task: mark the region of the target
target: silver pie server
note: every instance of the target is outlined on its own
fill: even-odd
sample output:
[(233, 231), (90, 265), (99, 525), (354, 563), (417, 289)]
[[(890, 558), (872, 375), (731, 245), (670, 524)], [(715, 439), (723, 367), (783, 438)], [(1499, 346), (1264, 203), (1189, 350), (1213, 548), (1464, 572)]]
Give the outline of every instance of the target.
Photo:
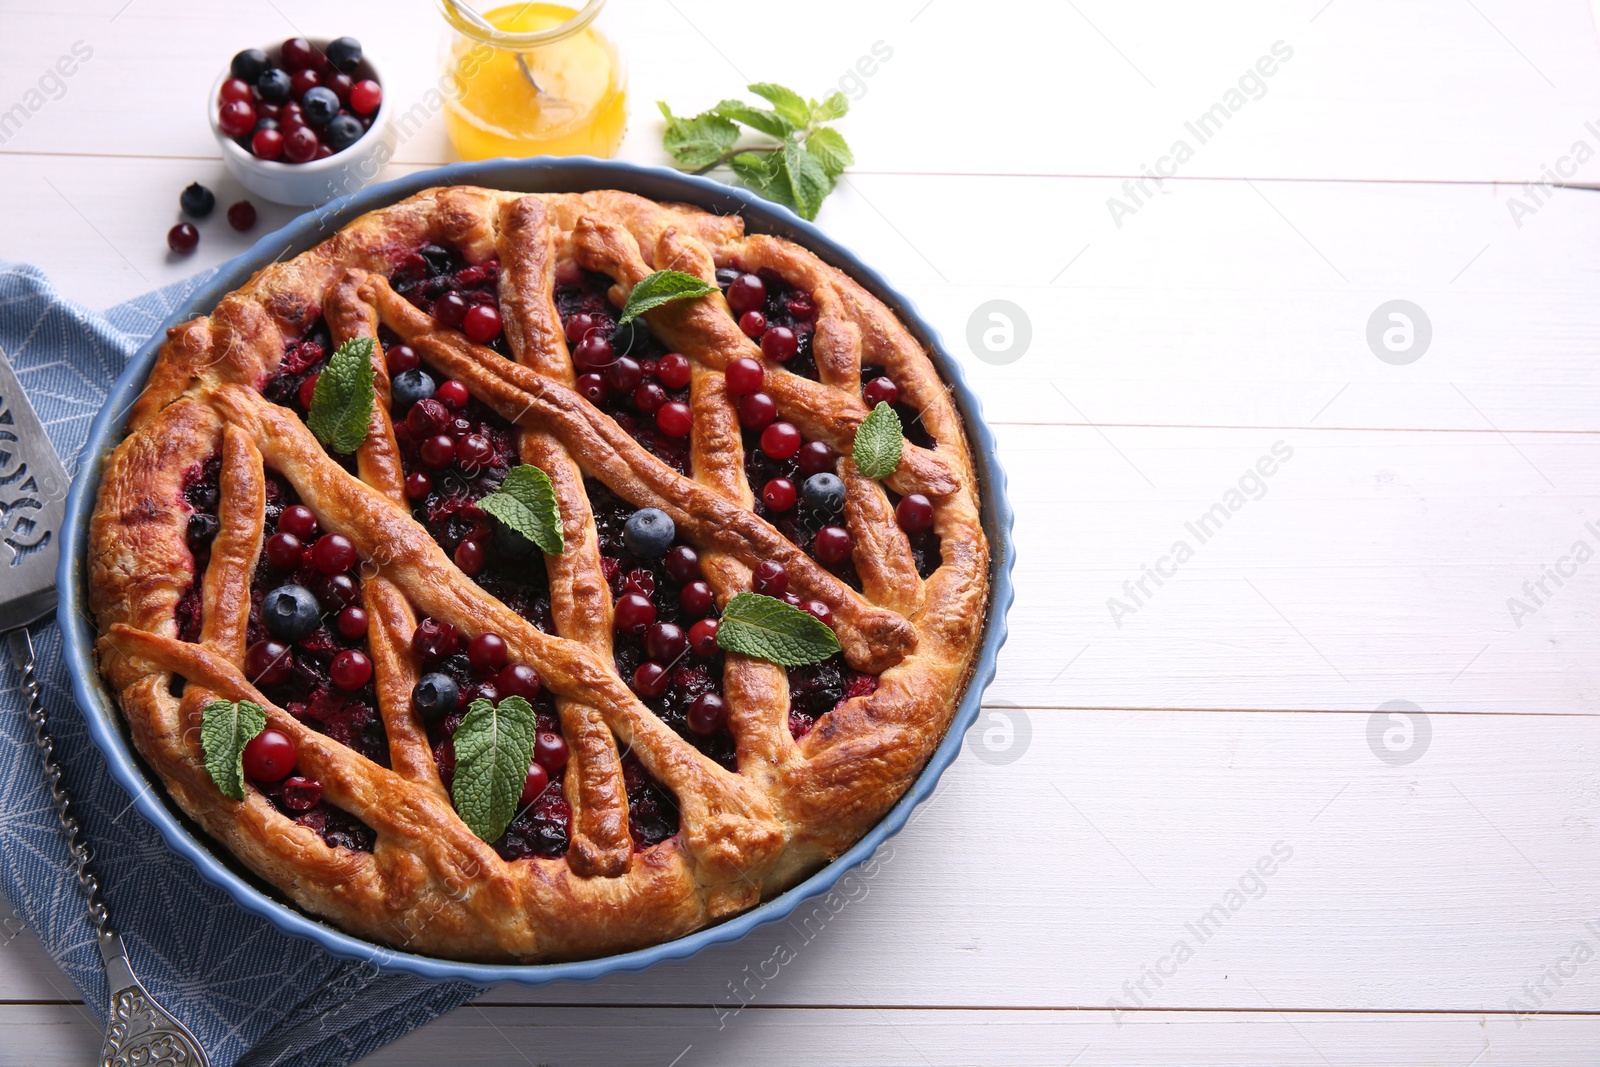
[(105, 964), (110, 995), (106, 1032), (99, 1062), (102, 1067), (210, 1067), (210, 1061), (193, 1034), (150, 995), (134, 974), (120, 938), (113, 928), (76, 819), (48, 729), (28, 626), (53, 614), (57, 600), (55, 581), (66, 495), (70, 482), (44, 429), (15, 376), (4, 351), (0, 349), (0, 547), (0, 632), (5, 634), (28, 701), (28, 715), (57, 812), (97, 934), (97, 944)]

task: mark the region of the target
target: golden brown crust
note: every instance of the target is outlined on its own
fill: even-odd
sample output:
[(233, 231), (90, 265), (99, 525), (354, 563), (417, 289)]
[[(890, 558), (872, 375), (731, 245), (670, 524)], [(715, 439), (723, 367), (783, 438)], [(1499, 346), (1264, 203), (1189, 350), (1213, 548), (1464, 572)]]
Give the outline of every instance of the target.
[[(979, 524), (977, 487), (960, 417), (925, 353), (890, 311), (847, 276), (786, 240), (744, 234), (742, 220), (613, 191), (535, 196), (458, 186), (431, 190), (360, 218), (305, 254), (265, 268), (205, 317), (172, 329), (107, 468), (89, 535), (90, 601), (101, 629), (100, 658), (138, 747), (180, 807), (262, 877), (303, 907), (364, 938), (409, 950), (471, 960), (536, 962), (598, 955), (658, 943), (757, 904), (847, 849), (902, 795), (947, 730), (979, 645), (987, 603), (988, 546)], [(737, 415), (721, 373), (737, 357), (762, 358), (717, 294), (647, 312), (651, 332), (691, 360), (691, 477), (669, 469), (573, 390), (574, 371), (552, 295), (555, 278), (579, 267), (609, 275), (616, 304), (650, 271), (669, 267), (712, 279), (719, 267), (775, 270), (815, 302), (815, 382), (767, 362), (767, 387), (785, 419), (844, 453), (867, 410), (859, 391), (863, 363), (888, 369), (936, 445), (910, 445), (888, 488), (931, 497), (941, 562), (924, 581), (882, 486), (840, 462), (861, 594), (828, 572), (752, 512)], [(519, 457), (550, 474), (565, 523), (565, 551), (546, 560), (556, 635), (541, 632), (466, 578), (407, 509), (380, 345), (373, 352), (379, 403), (351, 474), (324, 451), (296, 414), (260, 396), (286, 349), (320, 314), (335, 343), (389, 329), (519, 428)], [(722, 679), (739, 772), (725, 771), (659, 721), (614, 671), (610, 600), (583, 478), (596, 478), (629, 504), (663, 508), (695, 547), (719, 602), (748, 587), (753, 564), (775, 558), (787, 566), (792, 588), (830, 607), (847, 661), (878, 678), (876, 691), (844, 701), (796, 743), (788, 730), (788, 680), (782, 667), (728, 653)], [(563, 858), (505, 861), (456, 817), (409, 699), (418, 668), (409, 642), (420, 613), (505, 638), (514, 659), (533, 666), (554, 696), (571, 752), (564, 788), (573, 812), (571, 845)], [(264, 465), (282, 474), (327, 530), (347, 535), (368, 562), (362, 591), (391, 768), (381, 767), (269, 703), (242, 674), (251, 580), (264, 537)], [(251, 787), (242, 803), (223, 797), (206, 773), (194, 726), (210, 696), (256, 700), (297, 746), (301, 771), (322, 781), (326, 797), (377, 832), (373, 853), (330, 846)], [(495, 258), (510, 361), (437, 324), (391, 290), (385, 278), (419, 245), (447, 241), (474, 264)], [(220, 527), (202, 585), (199, 640), (179, 640), (178, 605), (196, 579), (186, 538), (185, 478), (215, 454), (222, 456)], [(676, 796), (681, 831), (661, 844), (634, 852), (618, 744)]]

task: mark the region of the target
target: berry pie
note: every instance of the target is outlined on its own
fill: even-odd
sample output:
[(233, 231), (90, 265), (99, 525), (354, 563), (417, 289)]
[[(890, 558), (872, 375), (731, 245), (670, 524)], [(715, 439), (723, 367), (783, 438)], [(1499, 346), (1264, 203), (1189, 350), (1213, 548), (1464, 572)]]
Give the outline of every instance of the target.
[(310, 251), (262, 270), (205, 316), (171, 329), (100, 484), (87, 561), (100, 669), (117, 696), (134, 744), (178, 805), (249, 870), (307, 911), (373, 943), (460, 960), (533, 963), (599, 956), (666, 941), (758, 905), (842, 854), (902, 796), (946, 733), (971, 672), (988, 610), (989, 552), (962, 418), (923, 349), (889, 310), (846, 275), (790, 241), (745, 233), (742, 220), (613, 191), (536, 195), (450, 186), (362, 216)]

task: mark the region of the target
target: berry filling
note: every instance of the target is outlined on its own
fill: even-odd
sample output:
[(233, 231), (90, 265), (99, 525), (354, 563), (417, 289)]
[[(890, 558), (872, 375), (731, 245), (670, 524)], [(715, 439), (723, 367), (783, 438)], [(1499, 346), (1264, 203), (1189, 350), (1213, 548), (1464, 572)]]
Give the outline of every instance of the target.
[(578, 392), (610, 416), (645, 449), (680, 473), (689, 474), (690, 413), (688, 409), (690, 366), (684, 355), (668, 352), (638, 318), (624, 326), (617, 326), (618, 314), (605, 295), (613, 281), (604, 274), (583, 271), (576, 282), (556, 285), (555, 300), (573, 356)]
[(845, 527), (843, 486), (835, 473), (838, 455), (822, 441), (805, 442), (791, 423), (778, 421), (756, 430), (747, 423), (743, 433), (746, 477), (756, 497), (755, 513), (841, 580), (860, 592), (861, 583), (850, 555), (854, 545)]
[(315, 780), (293, 775), (273, 784), (251, 781), (274, 805), (279, 812), (318, 833), (329, 847), (341, 847), (363, 852), (372, 852), (376, 838), (375, 831), (350, 813), (322, 799), (322, 785)]
[(765, 356), (782, 363), (790, 372), (815, 381), (818, 376), (812, 345), (816, 315), (816, 305), (811, 294), (788, 284), (776, 270), (764, 267), (752, 275), (733, 268), (719, 268), (716, 273), (717, 282), (742, 330), (760, 345)]
[(622, 756), (621, 762), (629, 808), (629, 828), (635, 852), (660, 843), (676, 834), (679, 826), (679, 810), (671, 793), (651, 776), (631, 751)]
[(796, 741), (810, 731), (824, 714), (836, 709), (850, 698), (872, 694), (878, 686), (878, 676), (859, 673), (850, 667), (837, 655), (816, 664), (787, 669), (790, 694), (789, 728)]
[(404, 256), (389, 278), (391, 286), (417, 308), (435, 318), (440, 325), (460, 330), (475, 342), (510, 359), (510, 352), (501, 329), (498, 293), (499, 261), (493, 259), (469, 265), (456, 249), (430, 243)]
[(175, 609), (179, 640), (187, 642), (199, 641), (202, 622), (202, 582), (210, 557), (212, 543), (220, 528), (219, 520), (221, 456), (215, 453), (209, 459), (193, 465), (185, 472), (182, 490), (185, 505), (189, 511), (185, 534), (187, 545), (193, 557), (194, 581), (180, 598)]

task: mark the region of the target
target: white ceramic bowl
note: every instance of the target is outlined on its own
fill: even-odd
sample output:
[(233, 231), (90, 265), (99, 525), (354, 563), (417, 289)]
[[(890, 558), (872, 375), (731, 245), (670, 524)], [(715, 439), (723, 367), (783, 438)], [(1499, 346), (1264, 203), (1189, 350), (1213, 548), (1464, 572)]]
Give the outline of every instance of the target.
[[(352, 78), (371, 78), (384, 88), (384, 96), (371, 127), (355, 144), (326, 158), (299, 164), (262, 160), (240, 146), (219, 127), (220, 86), (232, 73), (225, 67), (211, 87), (207, 108), (208, 119), (228, 169), (246, 189), (269, 201), (294, 206), (318, 206), (343, 195), (355, 192), (373, 181), (394, 154), (394, 135), (390, 120), (392, 110), (388, 86), (369, 57), (365, 56)], [(319, 50), (328, 45), (328, 39), (310, 39)], [(272, 55), (280, 41), (263, 48)]]

